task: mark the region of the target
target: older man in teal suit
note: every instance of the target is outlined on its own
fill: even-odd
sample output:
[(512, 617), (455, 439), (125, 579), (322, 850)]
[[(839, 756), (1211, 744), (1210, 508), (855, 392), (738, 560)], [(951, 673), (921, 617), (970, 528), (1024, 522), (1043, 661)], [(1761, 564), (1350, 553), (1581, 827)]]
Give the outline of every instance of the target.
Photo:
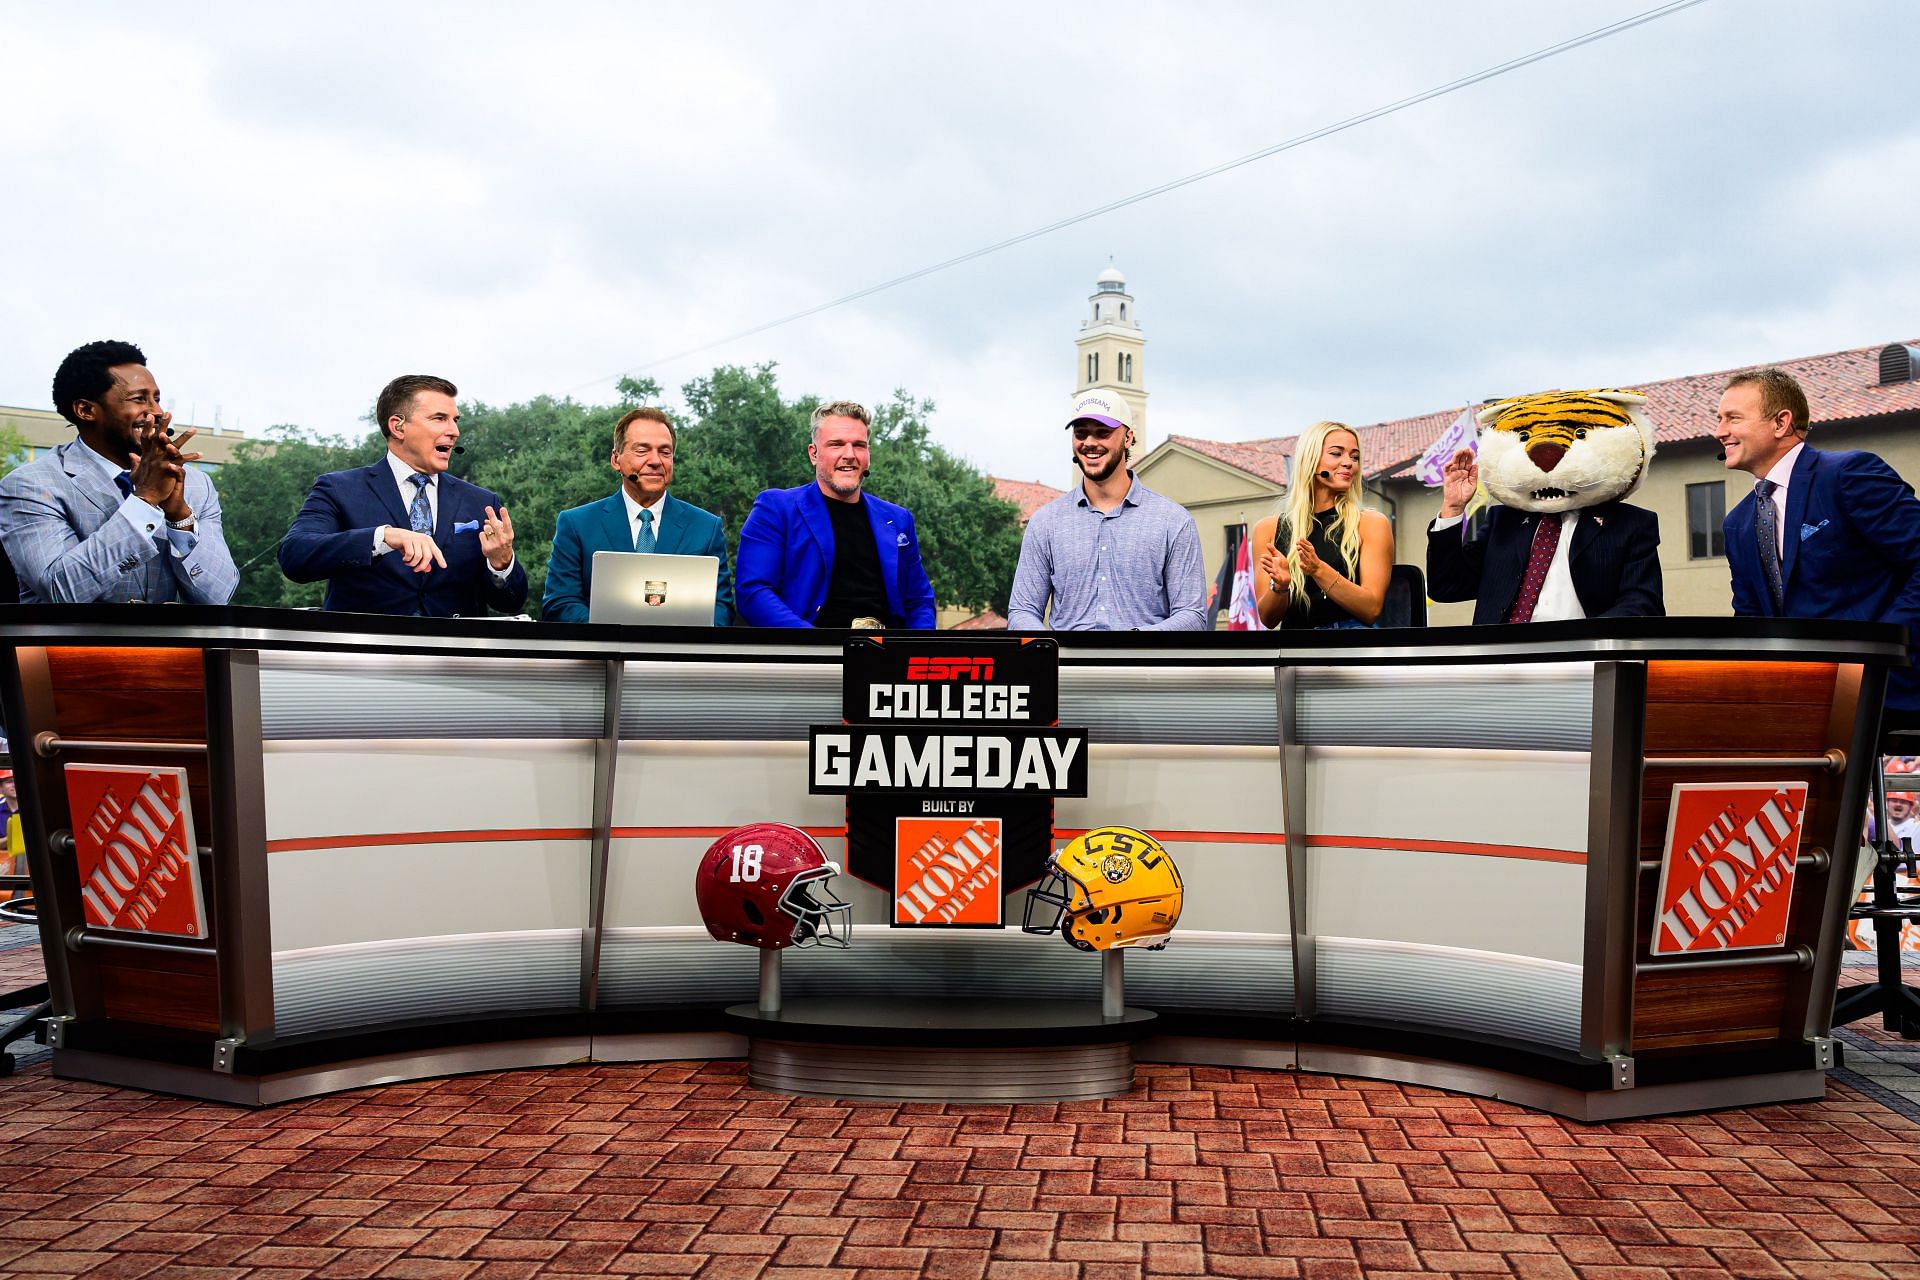
[(676, 433), (669, 417), (659, 409), (644, 407), (626, 412), (616, 424), (610, 466), (622, 479), (621, 490), (610, 497), (562, 512), (556, 525), (541, 614), (543, 621), (588, 622), (593, 552), (603, 550), (717, 557), (720, 563), (713, 624), (726, 627), (731, 620), (733, 593), (722, 523), (718, 517), (667, 494), (673, 471)]

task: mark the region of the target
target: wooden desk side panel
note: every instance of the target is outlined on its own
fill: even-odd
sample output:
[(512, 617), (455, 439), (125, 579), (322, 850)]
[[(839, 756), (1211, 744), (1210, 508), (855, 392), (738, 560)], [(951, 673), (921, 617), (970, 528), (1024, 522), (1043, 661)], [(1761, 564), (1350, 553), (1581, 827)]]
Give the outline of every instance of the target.
[[(1658, 661), (1647, 664), (1646, 748), (1647, 756), (1818, 756), (1837, 744), (1827, 740), (1838, 667), (1828, 663), (1739, 663)], [(1762, 1046), (1781, 1042), (1798, 1023), (1799, 1011), (1787, 1008), (1795, 974), (1786, 966), (1639, 974), (1635, 979), (1632, 1042), (1635, 1054)], [(1809, 787), (1800, 852), (1819, 846), (1834, 828), (1843, 777), (1815, 769), (1685, 769), (1647, 768), (1643, 779), (1639, 850), (1642, 863), (1662, 859), (1673, 787), (1679, 783), (1805, 781)], [(1802, 866), (1795, 877), (1786, 946), (1816, 944), (1827, 874)], [(1641, 871), (1636, 910), (1636, 960), (1648, 961), (1658, 904), (1659, 870)]]
[[(206, 742), (207, 726), (202, 650), (195, 648), (50, 647), (46, 652), (55, 713), (54, 732), (69, 739)], [(215, 955), (123, 949), (104, 944), (85, 946), (69, 955), (72, 967), (92, 970), (102, 1015), (115, 1020), (218, 1034), (220, 1026)], [(212, 810), (205, 754), (158, 755), (99, 752), (85, 755), (87, 762), (178, 764), (186, 768), (195, 832), (203, 847), (212, 841)], [(202, 883), (209, 886), (208, 903), (211, 926), (211, 865), (201, 859)], [(71, 826), (71, 816), (64, 813), (49, 826)]]

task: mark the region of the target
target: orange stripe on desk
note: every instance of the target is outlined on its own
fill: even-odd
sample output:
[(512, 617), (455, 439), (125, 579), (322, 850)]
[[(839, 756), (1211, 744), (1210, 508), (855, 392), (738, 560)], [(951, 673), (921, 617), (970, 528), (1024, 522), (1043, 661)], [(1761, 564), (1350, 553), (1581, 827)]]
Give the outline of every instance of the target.
[(1588, 859), (1584, 851), (1525, 846), (1425, 839), (1410, 837), (1369, 837), (1344, 835), (1309, 835), (1306, 841), (1308, 847), (1337, 847), (1412, 852), (1427, 852), (1484, 856), (1584, 865)]
[[(268, 853), (359, 848), (460, 843), (525, 842), (552, 840), (587, 840), (593, 835), (589, 828), (524, 828), (507, 829), (349, 834), (268, 840)], [(628, 826), (611, 828), (611, 836), (624, 839), (719, 838), (734, 827), (702, 827)], [(817, 839), (844, 838), (845, 826), (800, 828)]]
[(588, 839), (592, 833), (586, 828), (522, 828), (506, 829), (349, 834), (269, 840), (266, 845), (268, 853), (368, 847), (456, 843), (517, 842)]
[[(1285, 845), (1285, 833), (1264, 832), (1156, 830), (1149, 832), (1160, 842), (1203, 843), (1240, 843), (1262, 845)], [(1053, 833), (1056, 838), (1070, 840), (1077, 838), (1092, 829), (1055, 828)]]

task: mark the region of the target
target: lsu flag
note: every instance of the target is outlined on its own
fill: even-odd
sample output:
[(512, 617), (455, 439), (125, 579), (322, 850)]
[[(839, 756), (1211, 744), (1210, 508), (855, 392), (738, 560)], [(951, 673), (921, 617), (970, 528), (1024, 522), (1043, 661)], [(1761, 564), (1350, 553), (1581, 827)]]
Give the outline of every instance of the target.
[(1446, 465), (1461, 448), (1477, 451), (1477, 430), (1473, 409), (1469, 407), (1435, 440), (1421, 456), (1414, 467), (1414, 475), (1427, 487), (1439, 487), (1443, 482), (1443, 473)]
[(1252, 585), (1250, 542), (1243, 527), (1236, 550), (1232, 578), (1228, 631), (1263, 631), (1256, 607)]

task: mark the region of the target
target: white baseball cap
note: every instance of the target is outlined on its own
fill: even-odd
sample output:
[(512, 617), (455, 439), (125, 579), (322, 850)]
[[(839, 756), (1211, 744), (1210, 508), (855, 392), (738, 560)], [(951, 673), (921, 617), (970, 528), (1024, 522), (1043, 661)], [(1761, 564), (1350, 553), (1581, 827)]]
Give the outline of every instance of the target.
[(1080, 420), (1090, 420), (1112, 428), (1131, 431), (1133, 427), (1130, 410), (1124, 399), (1109, 390), (1093, 389), (1080, 394), (1074, 402), (1067, 427)]

